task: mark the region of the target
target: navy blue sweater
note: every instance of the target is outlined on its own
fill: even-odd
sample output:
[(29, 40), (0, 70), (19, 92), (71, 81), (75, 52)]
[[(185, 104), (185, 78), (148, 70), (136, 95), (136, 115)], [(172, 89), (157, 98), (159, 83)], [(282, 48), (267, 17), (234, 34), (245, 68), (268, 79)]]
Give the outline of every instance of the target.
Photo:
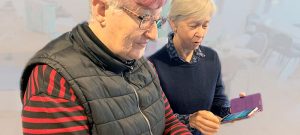
[(177, 60), (171, 58), (167, 51), (167, 47), (165, 46), (154, 54), (148, 58), (155, 67), (159, 76), (162, 88), (165, 93), (174, 112), (180, 114), (190, 114), (200, 110), (208, 110), (213, 112), (213, 113), (222, 117), (229, 113), (229, 105), (227, 97), (224, 93), (224, 88), (221, 75), (221, 67), (219, 59), (217, 53), (213, 50), (209, 48), (204, 46), (200, 46), (205, 56), (203, 56), (195, 63), (181, 62)]

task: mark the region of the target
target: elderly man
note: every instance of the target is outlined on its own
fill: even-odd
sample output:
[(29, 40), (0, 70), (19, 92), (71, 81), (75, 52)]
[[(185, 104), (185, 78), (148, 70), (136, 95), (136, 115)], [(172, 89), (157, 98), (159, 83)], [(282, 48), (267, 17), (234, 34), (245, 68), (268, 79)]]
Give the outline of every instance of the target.
[(76, 134), (81, 135), (86, 134), (105, 135), (103, 134), (116, 135), (142, 135), (179, 134), (190, 134), (186, 127), (175, 118), (166, 98), (162, 92), (158, 79), (152, 67), (143, 56), (146, 45), (149, 40), (155, 40), (157, 36), (157, 29), (163, 22), (159, 15), (165, 0), (91, 0), (91, 16), (90, 20), (74, 27), (72, 31), (66, 33), (51, 42), (38, 52), (35, 55), (28, 63), (21, 78), (21, 95), (23, 106), (22, 114), (23, 130), (23, 134)]

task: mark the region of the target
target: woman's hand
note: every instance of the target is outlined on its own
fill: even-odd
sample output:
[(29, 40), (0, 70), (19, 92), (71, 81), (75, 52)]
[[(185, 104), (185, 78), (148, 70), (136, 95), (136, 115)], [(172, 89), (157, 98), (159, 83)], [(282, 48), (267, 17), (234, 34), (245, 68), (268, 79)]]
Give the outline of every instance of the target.
[(212, 112), (204, 110), (200, 110), (202, 111), (195, 112), (194, 114), (190, 115), (189, 123), (191, 127), (195, 128), (200, 131), (201, 131), (202, 134), (207, 135), (212, 135), (217, 133), (220, 127), (220, 121), (219, 117), (213, 114)]

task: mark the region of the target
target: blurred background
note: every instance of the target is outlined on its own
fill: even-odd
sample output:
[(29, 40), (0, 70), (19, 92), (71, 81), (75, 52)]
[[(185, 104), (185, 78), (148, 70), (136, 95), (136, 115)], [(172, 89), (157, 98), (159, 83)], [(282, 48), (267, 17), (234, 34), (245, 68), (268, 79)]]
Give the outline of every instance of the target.
[[(218, 7), (218, 11), (212, 20), (207, 36), (202, 44), (210, 47), (216, 50), (220, 57), (222, 64), (223, 79), (226, 87), (226, 93), (230, 98), (234, 98), (238, 96), (239, 92), (243, 91), (248, 94), (261, 93), (263, 99), (264, 110), (251, 119), (245, 120), (223, 125), (218, 135), (231, 135), (235, 134), (242, 135), (280, 135), (284, 134), (291, 135), (298, 135), (297, 130), (300, 124), (300, 83), (300, 17), (299, 0), (215, 0)], [(89, 15), (88, 0), (0, 0), (0, 81), (0, 120), (1, 134), (14, 135), (22, 134), (21, 121), (21, 111), (22, 107), (19, 95), (19, 79), (23, 69), (28, 59), (38, 50), (51, 40), (65, 32), (71, 30), (73, 26), (87, 19)], [(170, 29), (166, 24), (159, 32), (159, 40), (149, 43), (145, 56), (149, 56), (166, 43), (166, 36)], [(163, 16), (167, 16), (169, 1), (165, 7), (162, 14)]]

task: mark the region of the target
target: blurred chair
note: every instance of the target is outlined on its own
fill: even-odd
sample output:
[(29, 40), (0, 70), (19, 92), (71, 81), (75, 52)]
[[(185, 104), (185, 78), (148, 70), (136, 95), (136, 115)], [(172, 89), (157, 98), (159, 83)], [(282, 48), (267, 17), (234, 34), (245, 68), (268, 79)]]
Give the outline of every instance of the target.
[(261, 22), (261, 17), (257, 14), (255, 13), (251, 13), (247, 15), (246, 20), (245, 26), (244, 30), (245, 28), (245, 33), (249, 34), (250, 35), (255, 34), (256, 31), (257, 33), (257, 24)]
[(33, 31), (44, 33), (51, 34), (56, 32), (56, 10), (57, 6), (55, 3), (55, 2), (44, 0), (26, 0), (26, 23), (28, 28)]
[(291, 37), (285, 34), (281, 33), (276, 33), (278, 34), (271, 35), (270, 40), (266, 54), (266, 58), (269, 58), (272, 53), (274, 53), (278, 54), (279, 60), (278, 62), (281, 63), (287, 56), (290, 50), (293, 43), (293, 41)]
[(257, 32), (252, 35), (248, 35), (249, 37), (246, 42), (242, 43), (244, 45), (240, 45), (235, 48), (232, 48), (231, 50), (234, 54), (242, 59), (243, 59), (243, 63), (247, 66), (246, 67), (250, 66), (259, 65), (262, 61), (264, 54), (266, 51), (268, 44), (268, 36), (264, 33), (261, 32), (257, 33)]
[(278, 33), (271, 36), (269, 44), (267, 50), (265, 54), (265, 60), (263, 61), (267, 61), (271, 59), (272, 57), (274, 60), (274, 54), (277, 55), (276, 63), (279, 64), (276, 66), (280, 67), (280, 75), (279, 77), (284, 80), (288, 78), (295, 70), (298, 65), (300, 56), (300, 45), (293, 43), (293, 39), (288, 35), (283, 33)]
[(284, 66), (282, 70), (280, 72), (280, 78), (284, 80), (288, 79), (296, 70), (299, 64), (300, 60), (300, 43), (297, 44), (293, 43), (289, 50), (286, 53), (285, 51), (285, 55), (284, 60), (286, 61), (282, 61)]
[(256, 64), (260, 64), (260, 62), (262, 62), (264, 52), (265, 53), (268, 46), (268, 36), (264, 33), (254, 33), (256, 34), (252, 35), (249, 41), (246, 45), (245, 48), (246, 48), (252, 51), (253, 55), (254, 56), (249, 58), (251, 59), (249, 59), (252, 63)]
[(227, 47), (232, 44), (234, 44), (225, 50), (221, 48), (218, 52), (220, 56), (222, 64), (223, 81), (224, 81), (226, 89), (226, 94), (230, 95), (231, 93), (231, 83), (232, 81), (238, 73), (239, 71), (244, 70), (249, 70), (253, 69), (253, 66), (257, 64), (260, 60), (267, 47), (268, 43), (268, 38), (266, 34), (264, 33), (258, 33), (256, 32), (252, 35), (244, 34), (244, 36), (236, 37), (236, 39), (230, 39), (229, 41), (225, 40), (221, 42), (226, 45), (223, 45)]

